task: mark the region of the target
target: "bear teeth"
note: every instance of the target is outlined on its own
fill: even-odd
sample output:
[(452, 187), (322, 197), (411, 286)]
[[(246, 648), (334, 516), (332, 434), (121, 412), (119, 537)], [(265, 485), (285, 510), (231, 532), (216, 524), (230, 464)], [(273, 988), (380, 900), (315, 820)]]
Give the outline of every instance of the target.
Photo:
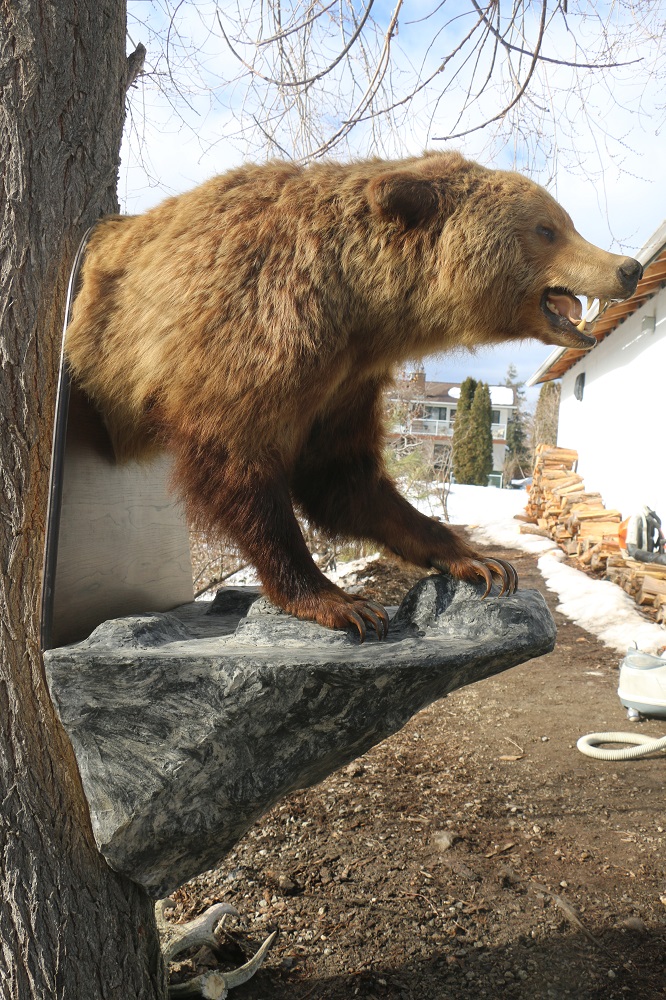
[[(611, 300), (607, 298), (603, 298), (599, 297), (595, 319), (600, 317), (611, 304)], [(585, 333), (587, 327), (585, 317), (576, 325), (576, 329), (581, 333)], [(586, 297), (586, 307), (585, 314), (589, 313), (593, 305), (595, 300), (594, 298)]]

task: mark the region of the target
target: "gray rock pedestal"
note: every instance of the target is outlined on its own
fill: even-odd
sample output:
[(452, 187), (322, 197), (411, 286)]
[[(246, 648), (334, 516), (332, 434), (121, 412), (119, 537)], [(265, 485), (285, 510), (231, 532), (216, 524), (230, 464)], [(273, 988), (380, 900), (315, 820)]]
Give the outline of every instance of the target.
[(261, 815), (285, 794), (316, 783), (401, 728), (415, 712), (452, 691), (552, 650), (556, 629), (542, 596), (533, 590), (480, 600), (481, 587), (434, 575), (417, 583), (393, 617), (388, 640), (379, 643), (372, 635), (362, 645), (351, 635), (297, 620), (278, 611), (250, 588), (220, 590), (214, 602), (186, 604), (170, 613), (155, 613), (106, 621), (81, 643), (46, 651), (45, 662), (52, 697), (75, 750), (98, 847), (110, 866), (142, 885), (157, 899), (164, 896), (188, 879), (218, 863)]

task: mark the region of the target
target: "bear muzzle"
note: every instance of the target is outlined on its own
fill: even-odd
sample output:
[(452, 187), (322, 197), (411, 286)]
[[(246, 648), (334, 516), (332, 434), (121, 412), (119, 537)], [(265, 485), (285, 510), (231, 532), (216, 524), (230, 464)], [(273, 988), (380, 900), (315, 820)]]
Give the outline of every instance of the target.
[[(548, 321), (550, 329), (549, 334), (549, 342), (558, 346), (573, 347), (584, 350), (591, 349), (596, 343), (596, 339), (584, 332), (586, 328), (586, 322), (583, 318), (583, 311), (581, 302), (572, 292), (565, 288), (556, 287), (546, 289), (543, 293), (540, 304), (542, 312)], [(600, 309), (604, 303), (600, 300)]]
[(551, 327), (549, 341), (556, 345), (584, 350), (589, 350), (597, 344), (595, 337), (589, 335), (595, 322), (613, 302), (628, 298), (635, 293), (639, 281), (643, 274), (643, 268), (639, 261), (627, 257), (617, 268), (615, 274), (615, 286), (609, 296), (587, 294), (588, 302), (585, 312), (589, 312), (595, 298), (599, 300), (595, 318), (589, 323), (585, 320), (581, 303), (575, 294), (565, 287), (549, 287), (542, 293), (540, 306)]

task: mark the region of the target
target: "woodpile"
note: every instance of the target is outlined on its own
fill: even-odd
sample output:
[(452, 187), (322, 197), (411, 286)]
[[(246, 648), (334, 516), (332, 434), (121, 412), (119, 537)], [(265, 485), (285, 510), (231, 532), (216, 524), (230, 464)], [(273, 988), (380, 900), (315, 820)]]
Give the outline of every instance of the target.
[(608, 558), (620, 552), (618, 532), (622, 517), (620, 511), (605, 508), (600, 494), (586, 490), (582, 476), (577, 471), (578, 453), (573, 450), (545, 445), (538, 445), (532, 483), (526, 508), (526, 523), (521, 526), (521, 531), (542, 534), (553, 539), (570, 556), (576, 559), (584, 566), (596, 571), (605, 570)]
[(577, 472), (578, 454), (574, 450), (541, 444), (537, 447), (533, 481), (520, 530), (524, 533), (532, 533), (551, 538), (583, 569), (599, 573), (623, 588), (652, 619), (666, 624), (666, 566), (640, 562), (629, 558), (620, 545), (621, 511), (604, 507), (601, 494), (586, 490), (582, 476)]
[(660, 624), (666, 625), (666, 565), (639, 562), (621, 554), (608, 559), (606, 578), (624, 589), (650, 618)]

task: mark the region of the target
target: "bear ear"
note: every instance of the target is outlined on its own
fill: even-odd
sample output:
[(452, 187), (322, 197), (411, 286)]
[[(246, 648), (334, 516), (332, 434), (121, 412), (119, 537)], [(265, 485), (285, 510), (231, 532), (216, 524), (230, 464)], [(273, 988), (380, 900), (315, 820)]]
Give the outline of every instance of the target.
[(431, 181), (417, 177), (406, 172), (395, 172), (375, 178), (368, 184), (368, 198), (373, 209), (386, 218), (401, 221), (408, 229), (428, 221), (437, 213), (439, 206), (439, 199), (437, 191)]

